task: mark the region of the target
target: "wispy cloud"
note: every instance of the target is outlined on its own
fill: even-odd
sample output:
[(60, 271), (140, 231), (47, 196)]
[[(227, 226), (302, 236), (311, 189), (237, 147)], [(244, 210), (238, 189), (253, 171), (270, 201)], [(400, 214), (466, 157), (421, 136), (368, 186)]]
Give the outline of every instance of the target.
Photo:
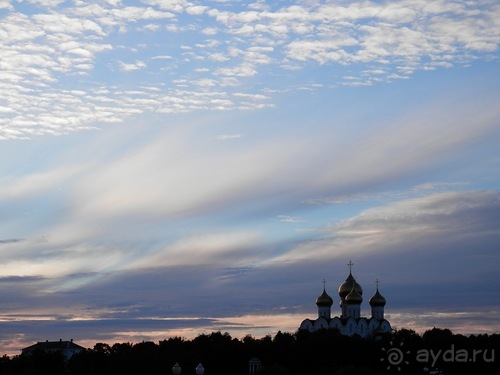
[(464, 246), (475, 241), (481, 242), (483, 248), (488, 248), (491, 240), (499, 236), (500, 232), (496, 227), (500, 217), (497, 213), (500, 202), (498, 191), (475, 192), (463, 191), (449, 191), (416, 198), (409, 198), (387, 203), (367, 210), (354, 217), (333, 224), (324, 230), (331, 235), (317, 241), (301, 244), (295, 249), (279, 258), (289, 260), (302, 261), (313, 258), (320, 259), (346, 257), (350, 254), (366, 257), (387, 252), (399, 253), (419, 251), (421, 255), (444, 246), (453, 252), (452, 248), (462, 241)]
[(5, 244), (7, 244), (16, 243), (24, 240), (21, 239), (2, 239), (4, 240), (0, 240), (0, 245)]
[(217, 139), (223, 141), (235, 139), (238, 139), (242, 137), (244, 135), (240, 134), (222, 134), (217, 136)]
[(302, 223), (306, 221), (297, 217), (286, 215), (280, 215), (279, 214), (278, 219), (283, 222), (294, 223)]

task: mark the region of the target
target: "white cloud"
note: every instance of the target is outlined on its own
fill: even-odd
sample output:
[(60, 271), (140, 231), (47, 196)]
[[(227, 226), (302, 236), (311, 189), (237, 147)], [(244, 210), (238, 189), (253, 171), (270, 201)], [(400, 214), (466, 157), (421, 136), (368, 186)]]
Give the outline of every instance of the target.
[(198, 6), (189, 6), (185, 9), (187, 14), (194, 15), (201, 15), (209, 8), (205, 6), (201, 6), (197, 5)]
[(249, 63), (243, 63), (239, 65), (231, 68), (221, 68), (216, 70), (215, 73), (217, 75), (228, 76), (245, 77), (249, 77), (253, 76), (257, 74), (257, 69), (256, 71), (255, 66)]
[(208, 27), (203, 29), (202, 28), (201, 32), (206, 35), (211, 36), (216, 35), (218, 32), (217, 28), (212, 27)]
[[(91, 217), (104, 215), (111, 218), (131, 214), (166, 217), (189, 214), (193, 212), (207, 210), (221, 202), (237, 201), (242, 193), (266, 180), (283, 161), (279, 158), (273, 157), (273, 163), (268, 162), (269, 154), (274, 154), (275, 150), (270, 145), (264, 148), (242, 150), (230, 158), (226, 158), (223, 153), (216, 152), (204, 157), (202, 149), (198, 144), (199, 151), (192, 155), (185, 155), (184, 149), (194, 147), (187, 137), (190, 132), (182, 132), (169, 134), (128, 156), (89, 173), (76, 188), (77, 195), (76, 202), (88, 202), (83, 205), (77, 204), (75, 207), (77, 216)], [(148, 191), (148, 194), (142, 194), (143, 191)], [(136, 198), (130, 200), (130, 195)], [(203, 189), (198, 188), (203, 184)], [(151, 173), (155, 170), (160, 172)]]
[(147, 24), (149, 25), (146, 25), (141, 29), (152, 32), (158, 31), (161, 27), (161, 25), (157, 24)]
[(212, 79), (204, 79), (193, 82), (193, 84), (194, 84), (201, 87), (212, 87), (217, 86), (218, 82)]
[(144, 0), (143, 2), (150, 5), (157, 6), (161, 9), (164, 9), (178, 13), (184, 11), (187, 7), (191, 6), (189, 2), (186, 0)]
[(123, 22), (127, 22), (140, 20), (163, 19), (170, 19), (175, 17), (173, 13), (168, 12), (160, 11), (150, 8), (136, 7), (129, 6), (121, 8), (116, 8), (111, 10), (111, 14), (115, 17)]
[(269, 100), (270, 98), (269, 96), (260, 94), (256, 94), (238, 93), (234, 93), (234, 96), (243, 98), (247, 99), (251, 99), (256, 101), (260, 100), (262, 101)]
[(217, 136), (217, 140), (225, 141), (227, 140), (238, 139), (242, 137), (244, 135), (240, 134), (222, 134)]
[(63, 14), (36, 14), (31, 17), (46, 33), (66, 33), (79, 35), (85, 32), (92, 32), (100, 36), (104, 36), (105, 34), (101, 27), (95, 22), (90, 20), (78, 18), (69, 17)]
[[(367, 210), (358, 216), (344, 223), (339, 224), (335, 231), (339, 236), (348, 235), (353, 232), (361, 234), (363, 233), (397, 237), (401, 241), (408, 241), (410, 237), (439, 234), (437, 235), (450, 238), (454, 235), (464, 236), (469, 235), (479, 236), (483, 234), (477, 231), (476, 222), (478, 213), (500, 206), (500, 198), (497, 192), (443, 192), (420, 198), (410, 199), (392, 203), (385, 206)], [(492, 225), (488, 225), (486, 231), (490, 230)]]
[(215, 52), (217, 53), (212, 53), (207, 57), (211, 60), (220, 62), (224, 62), (229, 60), (229, 58), (222, 53), (221, 53)]
[(120, 71), (121, 70), (127, 72), (138, 70), (145, 68), (147, 65), (142, 61), (141, 61), (138, 60), (133, 63), (125, 63), (121, 61), (118, 61)]
[(347, 39), (338, 39), (340, 40), (326, 41), (299, 41), (290, 43), (287, 47), (288, 51), (287, 56), (293, 59), (304, 61), (311, 59), (316, 61), (321, 64), (329, 62), (348, 63), (353, 57), (340, 47), (349, 45), (349, 43), (354, 43), (355, 41), (351, 42)]
[(28, 0), (27, 2), (34, 4), (38, 4), (45, 7), (55, 7), (64, 2), (66, 0)]
[(13, 176), (4, 176), (1, 178), (0, 195), (0, 200), (4, 201), (12, 199), (17, 200), (24, 200), (36, 195), (39, 195), (43, 192), (51, 190), (54, 191), (61, 187), (64, 182), (78, 174), (81, 169), (74, 166), (70, 167), (62, 166), (49, 171), (30, 174), (21, 177)]
[(0, 9), (5, 9), (12, 10), (13, 8), (13, 7), (10, 2), (10, 0), (0, 0)]
[(306, 221), (304, 220), (294, 216), (286, 215), (279, 215), (278, 218), (279, 221), (290, 223), (303, 223)]
[(150, 59), (154, 60), (169, 60), (173, 59), (173, 57), (168, 55), (162, 55), (158, 56), (155, 56)]
[[(171, 95), (196, 90), (200, 82), (217, 79), (210, 87), (242, 87), (250, 77), (254, 82), (267, 83), (270, 77), (266, 66), (296, 72), (319, 63), (325, 71), (321, 75), (332, 81), (321, 84), (364, 86), (395, 79), (406, 79), (417, 70), (431, 70), (469, 63), (475, 59), (491, 57), (498, 47), (498, 8), (488, 3), (460, 3), (443, 1), (430, 4), (425, 1), (405, 1), (398, 3), (358, 2), (345, 5), (330, 3), (314, 6), (292, 4), (274, 9), (261, 4), (238, 11), (214, 3), (202, 6), (182, 0), (163, 1), (149, 0), (146, 6), (128, 6), (116, 1), (58, 7), (58, 1), (50, 2), (50, 10), (33, 6), (33, 12), (24, 14), (11, 4), (7, 5), (12, 10), (5, 14), (0, 25), (0, 77), (9, 84), (9, 94), (13, 99), (5, 99), (0, 106), (11, 109), (12, 118), (3, 121), (3, 138), (28, 136), (34, 134), (57, 134), (95, 126), (82, 108), (62, 103), (65, 112), (46, 113), (59, 104), (60, 83), (69, 79), (76, 89), (91, 91), (96, 88), (95, 82), (108, 75), (122, 84), (123, 79), (114, 76), (111, 64), (102, 63), (110, 53), (119, 64), (122, 72), (136, 71), (144, 82), (156, 84), (156, 78), (161, 75), (165, 85), (164, 95), (169, 98), (167, 106), (157, 107), (161, 113), (210, 108), (212, 100), (194, 105), (181, 96), (173, 107)], [(147, 66), (145, 60), (130, 63), (136, 58), (115, 42), (118, 33), (130, 33), (130, 40), (134, 40), (136, 30), (148, 30), (155, 39), (152, 44), (140, 43), (142, 53), (173, 57), (169, 67)], [(59, 117), (62, 113), (74, 119), (74, 126), (51, 128), (39, 119), (41, 111), (46, 119)], [(126, 117), (118, 111), (107, 110), (103, 121), (123, 121)], [(262, 105), (241, 105), (227, 101), (225, 108), (260, 108)], [(327, 73), (336, 65), (351, 67), (349, 73)], [(174, 32), (182, 43), (166, 43), (165, 33)], [(171, 90), (174, 76), (183, 82), (183, 91)], [(196, 30), (198, 37), (190, 45), (183, 37)], [(35, 96), (50, 102), (52, 107), (42, 105), (42, 99), (34, 99), (35, 106), (19, 105), (32, 101)], [(188, 48), (192, 53), (183, 60), (179, 59), (179, 49)], [(162, 28), (150, 20), (167, 20), (171, 22)], [(114, 102), (114, 97), (101, 95), (97, 101)], [(128, 51), (137, 51), (137, 46), (128, 46)], [(359, 72), (355, 66), (361, 62), (364, 66)], [(222, 108), (220, 103), (212, 106), (215, 111)], [(150, 106), (133, 110), (155, 110)], [(27, 95), (36, 86), (37, 94)], [(110, 86), (108, 93), (120, 91)], [(185, 17), (177, 18), (184, 11)]]
[(235, 267), (241, 264), (247, 264), (258, 259), (259, 254), (252, 250), (259, 245), (262, 240), (260, 234), (247, 231), (243, 232), (228, 232), (202, 233), (185, 237), (176, 242), (161, 249), (150, 256), (144, 256), (137, 262), (131, 264), (126, 268), (143, 268), (167, 266), (169, 267), (176, 266), (216, 265), (221, 268), (229, 266)]

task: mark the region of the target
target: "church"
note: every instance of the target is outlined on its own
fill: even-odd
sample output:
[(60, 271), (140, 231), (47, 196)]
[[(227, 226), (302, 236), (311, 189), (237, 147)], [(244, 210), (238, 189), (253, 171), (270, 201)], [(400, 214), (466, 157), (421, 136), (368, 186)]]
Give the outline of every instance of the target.
[(311, 332), (322, 329), (336, 329), (343, 335), (351, 336), (356, 334), (362, 337), (374, 337), (386, 333), (391, 333), (392, 329), (390, 324), (384, 317), (384, 308), (386, 304), (386, 300), (379, 292), (379, 284), (377, 279), (375, 294), (368, 300), (371, 307), (371, 317), (369, 318), (360, 316), (363, 290), (352, 275), (352, 268), (353, 264), (350, 260), (349, 265), (349, 274), (345, 282), (340, 285), (338, 289), (338, 293), (340, 298), (341, 316), (331, 318), (331, 307), (333, 304), (333, 299), (327, 294), (324, 280), (323, 292), (316, 300), (316, 304), (318, 308), (318, 318), (314, 320), (310, 319), (305, 319), (300, 325), (299, 330), (305, 330)]

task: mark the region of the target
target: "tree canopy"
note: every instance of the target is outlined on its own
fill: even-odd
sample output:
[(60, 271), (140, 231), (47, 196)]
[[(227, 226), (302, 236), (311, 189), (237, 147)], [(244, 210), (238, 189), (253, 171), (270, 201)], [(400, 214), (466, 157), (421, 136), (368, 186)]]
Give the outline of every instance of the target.
[[(411, 330), (402, 329), (376, 339), (365, 339), (358, 336), (349, 337), (343, 336), (336, 330), (322, 330), (312, 333), (301, 331), (295, 333), (279, 332), (273, 337), (255, 338), (249, 335), (239, 339), (231, 337), (228, 333), (215, 332), (208, 334), (201, 334), (191, 341), (175, 336), (158, 342), (116, 343), (111, 346), (105, 343), (96, 343), (94, 347), (74, 355), (67, 362), (60, 353), (35, 352), (31, 355), (6, 356), (0, 357), (0, 375), (94, 375), (171, 374), (174, 363), (179, 363), (182, 368), (182, 374), (195, 374), (195, 368), (201, 362), (205, 368), (205, 375), (246, 375), (249, 370), (249, 361), (253, 358), (259, 358), (263, 365), (260, 375), (365, 375), (398, 373), (411, 374), (428, 374), (432, 373), (455, 374), (481, 373), (485, 375), (500, 373), (499, 362), (495, 356), (500, 352), (500, 334), (468, 336), (454, 334), (448, 329), (433, 328), (420, 335)], [(399, 358), (393, 356), (400, 353)]]

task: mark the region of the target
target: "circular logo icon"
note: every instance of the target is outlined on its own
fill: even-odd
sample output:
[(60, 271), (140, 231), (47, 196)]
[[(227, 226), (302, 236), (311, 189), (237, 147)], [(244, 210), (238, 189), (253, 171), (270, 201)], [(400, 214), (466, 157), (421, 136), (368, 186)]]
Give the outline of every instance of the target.
[(403, 348), (404, 344), (402, 341), (399, 345), (399, 347), (395, 347), (394, 343), (391, 340), (389, 343), (391, 347), (388, 349), (382, 347), (382, 351), (386, 353), (379, 361), (387, 361), (388, 365), (386, 370), (390, 370), (393, 368), (399, 371), (402, 369), (401, 364), (410, 364), (405, 358), (405, 354), (410, 354), (410, 351), (404, 351)]

